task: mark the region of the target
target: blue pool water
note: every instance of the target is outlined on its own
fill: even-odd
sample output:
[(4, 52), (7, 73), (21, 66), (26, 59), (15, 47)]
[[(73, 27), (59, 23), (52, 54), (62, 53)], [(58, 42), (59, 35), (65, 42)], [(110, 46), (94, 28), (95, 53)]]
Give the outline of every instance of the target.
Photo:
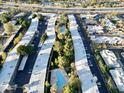
[(66, 29), (65, 25), (61, 26), (60, 29), (61, 33), (64, 33)]
[(57, 70), (56, 72), (57, 80), (56, 85), (57, 83), (57, 87), (62, 88), (63, 88), (66, 83), (66, 82), (65, 78), (61, 72)]

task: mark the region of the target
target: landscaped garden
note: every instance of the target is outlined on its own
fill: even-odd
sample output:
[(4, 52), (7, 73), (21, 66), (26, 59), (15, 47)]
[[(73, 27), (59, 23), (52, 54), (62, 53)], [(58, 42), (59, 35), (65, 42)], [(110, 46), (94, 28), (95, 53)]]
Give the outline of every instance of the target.
[[(52, 72), (56, 71), (56, 75), (55, 84), (50, 84), (50, 80), (49, 83), (47, 80), (47, 85), (50, 85), (46, 87), (50, 87), (50, 92), (53, 93), (77, 93), (77, 92), (79, 93), (80, 89), (80, 82), (78, 77), (77, 76), (75, 68), (74, 59), (74, 53), (73, 44), (70, 32), (68, 26), (68, 19), (66, 15), (64, 14), (63, 14), (59, 17), (58, 18), (56, 24), (56, 41), (54, 45), (53, 50), (52, 61), (50, 65), (51, 74), (53, 74)], [(64, 29), (62, 28), (60, 27), (64, 27)], [(59, 88), (62, 87), (62, 89)], [(61, 75), (61, 79), (60, 77)], [(62, 82), (59, 82), (60, 81)], [(65, 82), (66, 81), (68, 82)]]

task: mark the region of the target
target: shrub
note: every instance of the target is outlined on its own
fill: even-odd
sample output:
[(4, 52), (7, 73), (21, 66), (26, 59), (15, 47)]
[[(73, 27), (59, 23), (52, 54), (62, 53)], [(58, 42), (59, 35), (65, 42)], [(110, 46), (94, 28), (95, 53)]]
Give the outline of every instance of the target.
[(29, 55), (33, 53), (34, 53), (34, 47), (30, 46), (21, 45), (17, 48), (17, 52), (21, 55)]
[(22, 23), (24, 20), (24, 18), (19, 18), (17, 21), (17, 23), (22, 24)]
[(2, 14), (2, 23), (6, 23), (10, 21), (12, 19), (6, 14)]
[(50, 87), (50, 85), (48, 81), (45, 81), (44, 85), (47, 87)]
[(41, 43), (45, 43), (44, 42), (47, 38), (48, 37), (46, 33), (44, 33), (41, 38)]
[(63, 93), (73, 93), (73, 91), (71, 87), (72, 86), (67, 85), (63, 88)]
[(61, 68), (69, 67), (69, 62), (68, 58), (67, 58), (64, 56), (59, 56), (57, 61), (58, 61), (59, 64), (57, 65)]
[(54, 51), (58, 52), (58, 53), (60, 56), (63, 49), (63, 46), (61, 42), (57, 41), (56, 41), (54, 45), (54, 49), (53, 47)]
[(33, 18), (37, 17), (37, 15), (35, 14), (33, 14), (32, 17)]
[(37, 16), (40, 21), (43, 21), (44, 20), (44, 16), (42, 14), (38, 14)]
[(18, 37), (15, 38), (13, 42), (15, 46), (19, 41), (20, 41), (23, 35), (21, 32)]
[(30, 24), (31, 23), (25, 20), (22, 22), (22, 26), (25, 28), (27, 28)]
[(8, 35), (15, 31), (14, 25), (12, 23), (8, 22), (9, 23), (5, 23), (4, 26), (5, 31)]
[(0, 56), (0, 64), (2, 64), (3, 59), (1, 54)]
[(6, 59), (7, 55), (6, 52), (3, 52), (2, 54), (2, 58), (5, 59)]
[(4, 51), (0, 56), (0, 64), (3, 64), (6, 58), (7, 55)]
[(55, 84), (53, 84), (50, 89), (50, 92), (53, 93), (57, 93), (57, 85)]

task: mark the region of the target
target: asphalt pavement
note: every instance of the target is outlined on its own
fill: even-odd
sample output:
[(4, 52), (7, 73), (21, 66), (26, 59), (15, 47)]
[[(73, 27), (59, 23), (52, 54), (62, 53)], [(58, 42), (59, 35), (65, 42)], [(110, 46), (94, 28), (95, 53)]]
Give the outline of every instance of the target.
[(79, 29), (78, 30), (84, 44), (84, 45), (86, 52), (89, 66), (93, 75), (97, 77), (97, 82), (98, 88), (100, 92), (101, 93), (109, 93), (106, 86), (103, 78), (97, 64), (95, 61), (93, 53), (91, 49), (90, 43), (91, 45), (91, 43), (87, 36), (85, 31), (84, 31), (82, 23), (80, 22), (83, 22), (79, 19), (77, 18), (79, 17), (75, 16), (77, 23), (79, 27)]

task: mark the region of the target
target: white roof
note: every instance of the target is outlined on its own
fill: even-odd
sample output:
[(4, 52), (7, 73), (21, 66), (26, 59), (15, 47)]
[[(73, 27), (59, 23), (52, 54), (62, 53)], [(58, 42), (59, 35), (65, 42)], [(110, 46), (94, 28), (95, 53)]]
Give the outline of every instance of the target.
[(21, 16), (24, 16), (25, 14), (26, 13), (22, 12), (14, 16), (17, 18)]
[(105, 25), (109, 27), (111, 31), (112, 30), (116, 28), (116, 26), (107, 18), (105, 18)]
[(58, 17), (51, 17), (49, 20), (47, 30), (46, 30), (48, 37), (42, 46), (40, 51), (38, 55), (35, 63), (34, 66), (30, 80), (29, 85), (29, 93), (44, 93), (44, 84), (46, 76), (47, 67), (49, 59), (53, 45), (56, 37), (55, 34), (55, 22), (57, 18)]
[(116, 37), (102, 36), (97, 36), (93, 39), (92, 40), (98, 43), (103, 43), (116, 44), (124, 44), (124, 39), (120, 37)]
[(28, 55), (27, 55), (23, 57), (19, 66), (18, 71), (23, 71), (27, 61), (28, 57)]
[(101, 51), (100, 52), (100, 53), (107, 66), (117, 68), (115, 67), (120, 67), (120, 63), (119, 65), (116, 55), (114, 54), (115, 53), (109, 50), (103, 50)]
[(88, 18), (97, 16), (99, 14), (88, 14), (84, 15), (86, 14), (82, 14), (80, 15), (82, 19), (82, 17)]
[(116, 85), (119, 90), (119, 91), (124, 92), (124, 70), (121, 68), (117, 68), (113, 70), (110, 70), (110, 72), (112, 76), (113, 80), (114, 80)]
[(44, 16), (54, 17), (56, 14), (50, 13), (40, 13)]
[(0, 89), (2, 93), (5, 91), (5, 87), (3, 90), (3, 84), (4, 86), (9, 84), (11, 80), (12, 76), (13, 78), (14, 73), (17, 68), (18, 61), (19, 57), (19, 54), (18, 56), (16, 49), (17, 51), (18, 46), (23, 45), (28, 45), (32, 39), (34, 35), (36, 30), (37, 30), (38, 23), (38, 19), (36, 18), (37, 19), (32, 19), (31, 25), (26, 33), (20, 42), (15, 46), (11, 52), (9, 52), (4, 64), (3, 67), (0, 72), (0, 77), (1, 75), (0, 82)]
[(87, 29), (89, 33), (104, 33), (103, 28), (101, 25), (89, 25), (87, 26), (88, 28)]
[(82, 90), (83, 93), (99, 93), (99, 91), (94, 77), (91, 72), (89, 67), (88, 64), (87, 58), (84, 46), (81, 38), (78, 32), (77, 28), (78, 27), (74, 25), (77, 25), (74, 15), (68, 15), (69, 20), (70, 24), (70, 28), (71, 34), (73, 41), (74, 46), (75, 58), (75, 62), (77, 73), (81, 82), (81, 86)]

